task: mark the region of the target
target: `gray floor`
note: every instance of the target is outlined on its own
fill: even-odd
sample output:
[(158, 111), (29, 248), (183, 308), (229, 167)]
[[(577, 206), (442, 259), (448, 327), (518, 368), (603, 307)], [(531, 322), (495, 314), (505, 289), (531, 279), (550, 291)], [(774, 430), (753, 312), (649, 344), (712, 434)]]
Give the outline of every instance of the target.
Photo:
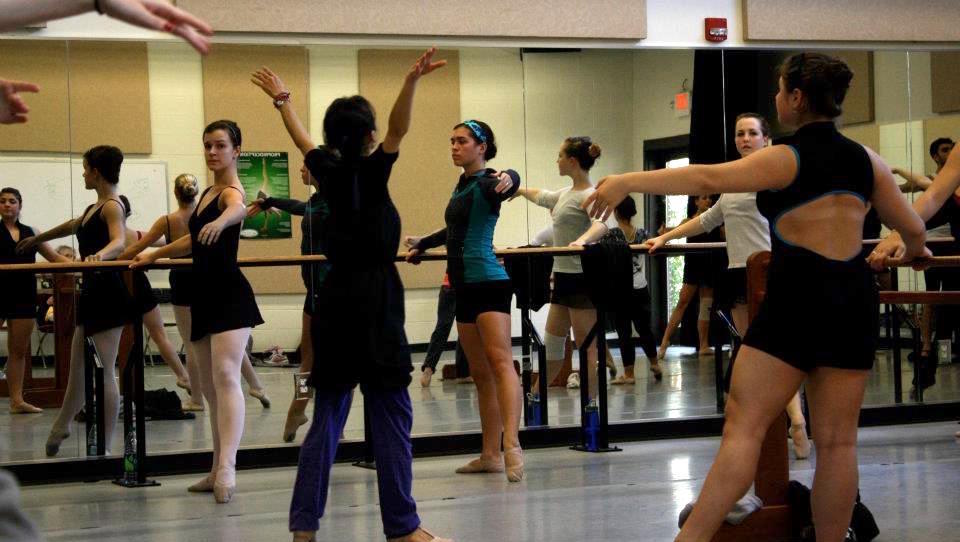
[[(651, 378), (645, 357), (638, 356), (638, 382), (633, 386), (609, 386), (610, 422), (658, 418), (676, 418), (716, 414), (716, 405), (714, 361), (712, 357), (698, 358), (691, 348), (672, 347), (665, 362), (665, 378), (659, 383)], [(438, 376), (429, 388), (420, 388), (418, 368), (410, 390), (414, 408), (413, 434), (430, 434), (480, 430), (474, 386), (441, 381)], [(274, 407), (265, 410), (257, 400), (247, 395), (245, 429), (242, 446), (283, 446), (280, 439), (287, 408), (292, 397), (294, 369), (258, 368), (258, 373), (269, 392)], [(0, 462), (44, 460), (43, 446), (57, 410), (48, 408), (42, 415), (6, 415), (6, 400), (0, 401)], [(148, 452), (211, 449), (209, 422), (205, 413), (197, 413), (197, 419), (182, 421), (151, 421), (147, 423)], [(893, 369), (887, 352), (880, 352), (868, 388), (865, 401), (866, 405), (893, 404)], [(579, 390), (550, 388), (550, 425), (567, 425), (579, 423)], [(960, 401), (960, 363), (940, 367), (937, 384), (926, 392), (925, 402)], [(146, 389), (175, 388), (172, 373), (162, 365), (147, 368)], [(362, 439), (362, 394), (356, 393), (354, 399), (354, 413), (350, 416), (345, 433), (346, 439)], [(77, 428), (74, 424), (73, 435), (64, 442), (59, 457), (68, 458), (83, 455)], [(904, 402), (912, 377), (912, 365), (903, 362)], [(118, 431), (112, 450), (119, 452), (122, 448)], [(418, 364), (422, 357), (421, 353), (415, 360)], [(302, 439), (305, 428), (297, 435)]]
[[(424, 525), (461, 542), (483, 541), (578, 542), (585, 540), (671, 540), (676, 531), (677, 512), (695, 496), (710, 465), (719, 440), (714, 438), (628, 443), (621, 454), (590, 455), (561, 449), (531, 451), (526, 455), (527, 481), (508, 485), (501, 475), (457, 476), (451, 471), (468, 458), (456, 457), (416, 460), (414, 491)], [(98, 541), (190, 542), (289, 540), (286, 527), (294, 469), (243, 471), (238, 476), (238, 495), (230, 505), (215, 505), (211, 496), (188, 494), (185, 489), (196, 477), (163, 477), (161, 488), (125, 489), (105, 483), (23, 488), (24, 509), (52, 541)], [(960, 496), (960, 447), (952, 435), (960, 427), (955, 422), (865, 429), (860, 432), (860, 486), (865, 503), (873, 512), (881, 528), (880, 542), (944, 541), (960, 539), (960, 515), (956, 514)], [(337, 464), (333, 471), (330, 501), (318, 535), (318, 541), (382, 541), (374, 472)], [(792, 462), (792, 478), (811, 484), (814, 460)]]

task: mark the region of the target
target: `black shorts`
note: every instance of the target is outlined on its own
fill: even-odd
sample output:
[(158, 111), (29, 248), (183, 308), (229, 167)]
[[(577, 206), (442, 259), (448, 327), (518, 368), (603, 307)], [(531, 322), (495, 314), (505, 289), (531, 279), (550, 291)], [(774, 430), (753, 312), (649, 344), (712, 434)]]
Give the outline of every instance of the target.
[(19, 319), (33, 319), (37, 317), (37, 313), (36, 296), (32, 301), (20, 300), (6, 300), (0, 301), (0, 321)]
[(730, 268), (722, 271), (717, 289), (714, 295), (718, 307), (728, 309), (736, 305), (747, 303), (747, 285), (746, 268)]
[(570, 273), (554, 272), (554, 285), (550, 303), (577, 309), (594, 309), (595, 307), (590, 298), (588, 285), (584, 273)]
[(512, 288), (510, 280), (499, 280), (474, 283), (466, 283), (455, 286), (456, 304), (455, 316), (457, 322), (475, 324), (478, 315), (488, 312), (498, 312), (510, 315), (511, 310)]
[(684, 268), (682, 282), (696, 286), (715, 287), (718, 275), (723, 272), (723, 268), (718, 266), (716, 257), (712, 254), (688, 254), (684, 256)]
[(158, 301), (153, 292), (152, 287), (145, 272), (141, 271), (133, 271), (134, 298), (139, 314), (145, 314), (151, 311), (158, 306)]
[(788, 255), (774, 256), (769, 267), (766, 295), (744, 338), (743, 344), (759, 349), (802, 371), (808, 371), (821, 366), (845, 369), (868, 370), (872, 368), (879, 336), (878, 292), (873, 274), (861, 258), (845, 261), (830, 260), (795, 246)]
[(9, 273), (4, 277), (5, 285), (4, 292), (0, 299), (0, 320), (27, 319), (34, 319), (37, 315), (37, 298), (36, 277), (31, 273)]

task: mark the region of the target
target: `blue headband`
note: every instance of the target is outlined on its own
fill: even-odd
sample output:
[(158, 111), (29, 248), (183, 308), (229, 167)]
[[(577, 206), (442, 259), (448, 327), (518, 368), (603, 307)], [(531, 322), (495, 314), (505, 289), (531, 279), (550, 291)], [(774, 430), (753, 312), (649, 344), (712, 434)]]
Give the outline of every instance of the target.
[(467, 120), (462, 123), (471, 130), (477, 139), (479, 139), (481, 143), (486, 143), (487, 140), (484, 134), (483, 128), (475, 121), (471, 120)]

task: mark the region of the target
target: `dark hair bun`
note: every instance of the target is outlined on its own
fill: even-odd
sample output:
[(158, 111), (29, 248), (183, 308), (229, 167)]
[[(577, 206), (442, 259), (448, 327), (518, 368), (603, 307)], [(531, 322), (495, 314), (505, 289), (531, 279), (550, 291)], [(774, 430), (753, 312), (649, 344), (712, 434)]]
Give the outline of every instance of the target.
[(592, 142), (591, 138), (587, 136), (575, 136), (566, 138), (563, 147), (563, 152), (567, 157), (576, 159), (581, 168), (588, 172), (592, 168), (596, 160), (601, 154), (601, 150), (600, 146)]
[(799, 53), (788, 57), (780, 67), (780, 76), (784, 79), (785, 87), (789, 92), (799, 88), (807, 99), (809, 110), (813, 113), (824, 115), (832, 118), (842, 115), (842, 104), (854, 75), (848, 65), (841, 59), (820, 53)]
[(595, 159), (600, 157), (602, 153), (600, 146), (592, 142), (588, 149), (588, 154)]

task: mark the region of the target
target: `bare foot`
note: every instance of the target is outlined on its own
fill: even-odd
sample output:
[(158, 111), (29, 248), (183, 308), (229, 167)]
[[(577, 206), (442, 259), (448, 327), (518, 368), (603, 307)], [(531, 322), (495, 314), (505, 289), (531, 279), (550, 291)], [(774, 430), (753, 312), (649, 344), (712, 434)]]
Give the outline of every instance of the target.
[(403, 537), (386, 539), (390, 542), (453, 542), (453, 539), (442, 538), (438, 537), (421, 527), (412, 533)]
[(40, 413), (44, 411), (40, 408), (35, 406), (24, 401), (17, 403), (11, 403), (9, 409), (10, 413), (15, 414), (27, 414)]

